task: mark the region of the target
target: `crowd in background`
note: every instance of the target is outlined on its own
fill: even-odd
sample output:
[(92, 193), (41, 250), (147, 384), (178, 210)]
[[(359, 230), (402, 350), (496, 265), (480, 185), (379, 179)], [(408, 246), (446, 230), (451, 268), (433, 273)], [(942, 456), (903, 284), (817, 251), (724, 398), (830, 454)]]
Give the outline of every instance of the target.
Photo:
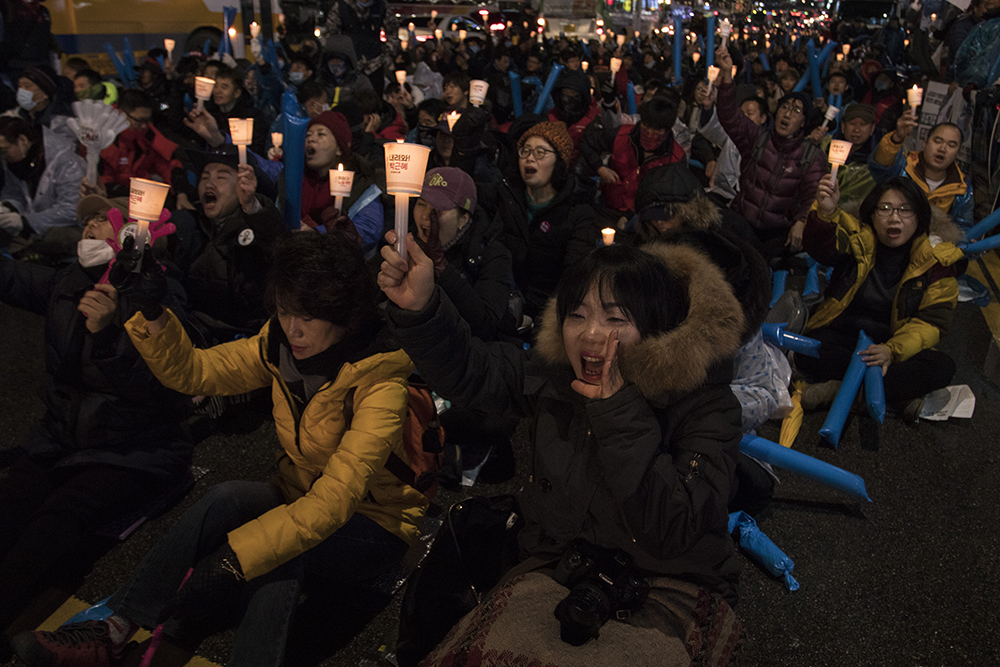
[[(738, 452), (740, 436), (790, 409), (788, 378), (803, 379), (802, 406), (819, 410), (833, 401), (862, 329), (872, 340), (862, 359), (882, 369), (889, 412), (915, 423), (927, 393), (950, 383), (955, 363), (935, 347), (948, 328), (965, 280), (961, 242), (974, 223), (972, 180), (958, 162), (968, 129), (951, 121), (922, 123), (905, 91), (935, 80), (968, 97), (981, 67), (967, 53), (996, 21), (1000, 1), (981, 0), (928, 22), (925, 9), (911, 8), (874, 29), (857, 20), (737, 24), (727, 44), (709, 53), (705, 17), (696, 13), (682, 34), (610, 26), (588, 42), (536, 30), (538, 15), (528, 6), (500, 31), (400, 40), (400, 20), (379, 0), (337, 0), (327, 7), (317, 37), (249, 41), (250, 58), (150, 48), (124, 82), (77, 56), (53, 60), (46, 8), (31, 0), (14, 0), (5, 6), (0, 89), (0, 301), (46, 316), (45, 414), (26, 442), (4, 451), (0, 481), (0, 629), (6, 629), (53, 573), (75, 559), (87, 536), (184, 492), (198, 419), (211, 421), (242, 404), (272, 413), (282, 448), (277, 483), (233, 482), (215, 488), (184, 515), (108, 603), (116, 615), (68, 631), (19, 635), (12, 645), (28, 664), (112, 664), (139, 626), (196, 621), (238, 605), (242, 612), (231, 664), (281, 664), (294, 606), (312, 571), (350, 584), (365, 583), (394, 567), (417, 537), (428, 500), (393, 462), (411, 463), (403, 431), (414, 417), (412, 375), (453, 404), (441, 417), (449, 443), (486, 482), (509, 479), (515, 472), (510, 438), (521, 418), (533, 418), (534, 472), (521, 497), (520, 563), (503, 576), (519, 605), (566, 596), (546, 575), (579, 538), (625, 552), (650, 581), (649, 596), (680, 615), (682, 631), (644, 606), (650, 625), (679, 643), (650, 647), (650, 656), (681, 652), (694, 630), (710, 635), (720, 664), (726, 664), (740, 634), (735, 615), (738, 569), (726, 528), (727, 511), (765, 507), (775, 484), (767, 467)], [(819, 263), (824, 292), (799, 330), (823, 344), (818, 358), (788, 358), (760, 332), (771, 303), (771, 270), (803, 273)], [(395, 237), (396, 201), (387, 191), (383, 144), (404, 140), (430, 148), (422, 194), (409, 200), (410, 239)], [(72, 123), (74, 101), (95, 101), (119, 110), (128, 124), (100, 154), (96, 181), (87, 177), (87, 156)], [(128, 198), (131, 178), (154, 179), (171, 188), (151, 248), (135, 247)], [(230, 119), (254, 119), (246, 164), (230, 136)], [(351, 194), (336, 206), (329, 175), (340, 168), (354, 172)], [(288, 146), (287, 117), (309, 118), (304, 146)], [(850, 153), (833, 178), (827, 157), (832, 141), (848, 141)], [(820, 67), (821, 90), (813, 90), (811, 54), (834, 41)], [(303, 156), (301, 184), (290, 184), (286, 156)], [(547, 640), (526, 629), (522, 651), (542, 651)], [(196, 76), (214, 81), (210, 100), (197, 102)], [(461, 654), (459, 638), (436, 649), (433, 660)], [(451, 634), (475, 637), (483, 628), (464, 621)], [(705, 617), (698, 596), (710, 596), (718, 615)], [(472, 99), (477, 82), (489, 84), (484, 102)]]

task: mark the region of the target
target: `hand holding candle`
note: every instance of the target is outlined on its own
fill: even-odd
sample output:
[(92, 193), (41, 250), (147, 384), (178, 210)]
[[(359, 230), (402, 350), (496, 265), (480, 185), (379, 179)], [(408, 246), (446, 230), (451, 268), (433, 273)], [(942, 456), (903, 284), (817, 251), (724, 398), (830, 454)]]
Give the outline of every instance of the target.
[(253, 129), (253, 118), (245, 119), (229, 119), (230, 134), (232, 139), (232, 143), (238, 147), (239, 157), (239, 165), (247, 164), (247, 146), (252, 143)]
[(832, 140), (829, 149), (829, 160), (832, 166), (831, 171), (831, 175), (836, 179), (839, 166), (845, 164), (851, 150), (853, 144), (849, 141), (837, 140)]
[(830, 105), (827, 109), (824, 116), (824, 122), (822, 126), (822, 129), (824, 133), (827, 131), (829, 123), (836, 118), (840, 111), (838, 107)]
[(211, 98), (215, 84), (215, 80), (204, 77), (196, 77), (195, 82), (195, 95), (198, 101), (197, 108), (198, 111), (204, 111), (204, 102)]
[(720, 72), (719, 68), (713, 65), (708, 67), (707, 75), (708, 81), (708, 94), (710, 95), (712, 91), (712, 87), (717, 79)]
[(728, 40), (732, 31), (732, 26), (728, 18), (724, 18), (720, 24), (720, 30), (722, 38), (722, 47), (726, 48), (728, 44)]
[(915, 85), (912, 88), (907, 90), (907, 99), (912, 117), (917, 118), (917, 107), (922, 103), (923, 89)]
[(405, 243), (408, 227), (408, 196), (420, 196), (422, 191), (427, 162), (431, 149), (425, 146), (400, 141), (396, 143), (388, 143), (384, 145), (387, 192), (395, 197), (395, 221), (396, 249), (401, 258), (406, 259), (406, 247)]
[(347, 214), (343, 209), (343, 199), (350, 196), (353, 185), (354, 175), (354, 171), (344, 171), (343, 164), (339, 164), (337, 170), (330, 170), (329, 174), (331, 195), (335, 197), (335, 206), (342, 215)]

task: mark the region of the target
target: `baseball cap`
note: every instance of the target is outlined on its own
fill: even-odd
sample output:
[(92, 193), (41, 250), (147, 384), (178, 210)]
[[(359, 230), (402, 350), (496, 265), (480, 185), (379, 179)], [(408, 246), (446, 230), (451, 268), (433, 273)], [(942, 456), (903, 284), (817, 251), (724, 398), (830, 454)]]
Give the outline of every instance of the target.
[(458, 207), (470, 212), (474, 212), (477, 201), (477, 193), (475, 184), (470, 176), (461, 169), (449, 167), (431, 169), (426, 173), (420, 197), (427, 201), (435, 210), (444, 211)]
[(868, 124), (874, 123), (876, 119), (876, 111), (875, 107), (869, 104), (855, 103), (848, 106), (843, 113), (842, 118), (843, 122), (846, 123), (858, 118), (862, 119)]
[(96, 194), (92, 194), (81, 198), (78, 203), (76, 210), (77, 220), (82, 223), (94, 215), (114, 208), (120, 211), (124, 219), (128, 219), (128, 198), (124, 197), (109, 199)]

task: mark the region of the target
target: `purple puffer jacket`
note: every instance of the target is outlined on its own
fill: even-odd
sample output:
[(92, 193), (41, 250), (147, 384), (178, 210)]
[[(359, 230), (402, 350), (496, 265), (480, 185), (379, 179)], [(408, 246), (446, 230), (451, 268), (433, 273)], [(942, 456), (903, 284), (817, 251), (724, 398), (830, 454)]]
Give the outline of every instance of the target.
[(718, 88), (717, 111), (721, 124), (739, 151), (742, 161), (739, 192), (731, 205), (732, 209), (743, 215), (753, 227), (761, 229), (788, 229), (798, 220), (805, 220), (815, 197), (819, 180), (826, 172), (825, 155), (818, 149), (808, 168), (802, 169), (800, 163), (806, 140), (802, 131), (788, 138), (782, 138), (771, 130), (771, 138), (762, 147), (759, 160), (755, 163), (752, 156), (754, 144), (761, 132), (768, 130), (755, 124), (741, 112), (736, 102), (734, 84), (720, 84)]

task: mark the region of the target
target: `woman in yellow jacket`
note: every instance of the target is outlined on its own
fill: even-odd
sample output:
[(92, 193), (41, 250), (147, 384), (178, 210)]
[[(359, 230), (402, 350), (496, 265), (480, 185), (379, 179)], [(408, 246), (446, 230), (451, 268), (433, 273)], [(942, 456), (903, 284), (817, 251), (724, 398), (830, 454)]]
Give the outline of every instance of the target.
[(202, 350), (194, 349), (177, 318), (154, 299), (127, 324), (130, 336), (153, 372), (165, 385), (182, 393), (213, 395), (240, 394), (271, 384), (276, 426), (281, 446), (278, 477), (271, 483), (229, 482), (215, 486), (166, 533), (123, 587), (106, 603), (115, 614), (108, 620), (67, 626), (54, 633), (25, 633), (15, 639), (15, 647), (28, 664), (92, 665), (113, 663), (137, 627), (151, 628), (169, 619), (168, 634), (178, 622), (193, 621), (246, 605), (230, 658), (230, 665), (281, 665), (288, 628), (306, 570), (337, 582), (361, 584), (391, 570), (418, 536), (418, 525), (428, 501), (386, 469), (387, 458), (406, 459), (401, 438), (407, 406), (407, 379), (413, 367), (407, 355), (390, 340), (376, 307), (375, 285), (359, 249), (338, 232), (326, 234), (293, 234), (282, 240), (275, 252), (268, 293), (277, 313), (255, 337)]
[(818, 358), (796, 356), (796, 367), (815, 383), (803, 393), (803, 406), (810, 410), (833, 400), (853, 353), (861, 329), (875, 342), (861, 354), (867, 365), (882, 367), (886, 401), (909, 420), (914, 420), (922, 407), (924, 394), (947, 385), (956, 370), (952, 359), (934, 348), (951, 323), (958, 296), (957, 276), (965, 270), (964, 254), (955, 244), (962, 236), (953, 223), (933, 214), (926, 195), (911, 179), (896, 177), (876, 187), (861, 204), (858, 219), (840, 208), (837, 182), (828, 175), (819, 183), (816, 202), (809, 215), (803, 240), (805, 250), (818, 262), (834, 269), (823, 301), (809, 321), (809, 335), (821, 341)]

